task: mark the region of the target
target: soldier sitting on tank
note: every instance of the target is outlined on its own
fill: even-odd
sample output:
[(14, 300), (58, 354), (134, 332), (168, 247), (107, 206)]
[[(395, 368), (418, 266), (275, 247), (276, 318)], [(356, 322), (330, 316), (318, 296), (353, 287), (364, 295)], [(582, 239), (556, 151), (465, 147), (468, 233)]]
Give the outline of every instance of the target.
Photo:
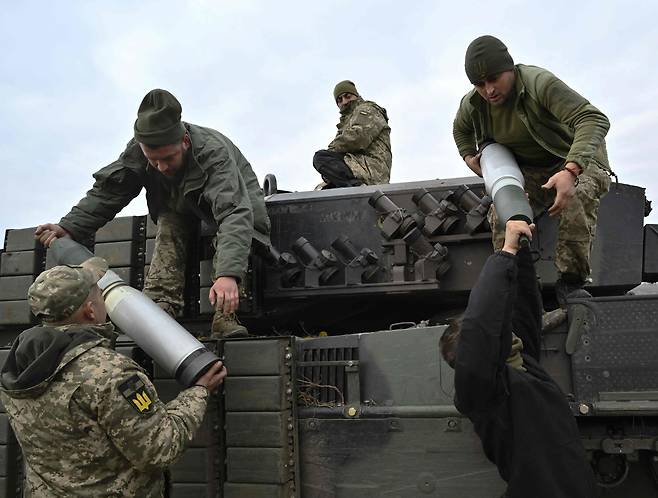
[(341, 115), (336, 136), (327, 149), (316, 152), (313, 159), (313, 166), (322, 176), (323, 182), (318, 188), (350, 187), (364, 184), (368, 185), (389, 183), (392, 159), (390, 136), (390, 129), (386, 110), (371, 101), (366, 101), (359, 95), (353, 82), (346, 80), (335, 85), (334, 98)]
[[(530, 201), (537, 214), (547, 208), (550, 216), (560, 216), (555, 262), (559, 275), (556, 285), (556, 294), (561, 308), (566, 306), (565, 299), (568, 294), (582, 288), (590, 276), (590, 251), (595, 231), (600, 199), (609, 189), (611, 175), (604, 138), (609, 128), (609, 121), (604, 114), (550, 72), (542, 68), (514, 63), (505, 45), (494, 36), (480, 36), (469, 45), (465, 58), (465, 72), (475, 88), (463, 97), (453, 125), (453, 135), (460, 154), (470, 169), (481, 177), (478, 148), (490, 140), (506, 146), (512, 151), (522, 171)], [(492, 206), (489, 217), (493, 233), (494, 249), (501, 249), (505, 233), (497, 226), (495, 211)]]
[(117, 160), (94, 174), (95, 183), (84, 199), (56, 224), (41, 224), (36, 231), (37, 236), (46, 247), (57, 237), (70, 236), (79, 241), (84, 240), (110, 220), (145, 188), (149, 214), (157, 224), (154, 254), (144, 286), (144, 293), (175, 318), (182, 310), (184, 298), (186, 251), (195, 225), (200, 218), (218, 226), (215, 247), (213, 284), (209, 292), (209, 302), (217, 308), (212, 323), (213, 337), (247, 336), (246, 328), (237, 322), (235, 315), (239, 302), (239, 284), (246, 272), (252, 239), (268, 246), (270, 225), (261, 188), (249, 162), (229, 139), (217, 131), (181, 121), (181, 105), (172, 94), (156, 88), (147, 94), (139, 107), (134, 128), (134, 137)]
[(28, 299), (32, 313), (44, 323), (21, 333), (14, 342), (0, 374), (1, 399), (23, 453), (27, 493), (31, 497), (72, 496), (99, 497), (104, 496), (159, 497), (164, 495), (164, 469), (180, 457), (202, 422), (210, 395), (222, 383), (227, 371), (218, 361), (191, 387), (182, 391), (175, 399), (165, 405), (159, 399), (156, 391), (141, 367), (129, 358), (114, 351), (113, 346), (118, 335), (111, 323), (106, 321), (106, 308), (97, 281), (108, 268), (102, 258), (93, 258), (79, 266), (57, 266), (42, 273), (29, 288)]
[(522, 221), (507, 221), (503, 248), (488, 258), (472, 291), (462, 320), (452, 322), (439, 340), (442, 357), (454, 369), (455, 407), (472, 421), (488, 459), (497, 465), (500, 476), (508, 483), (507, 498), (588, 498), (593, 496), (593, 476), (582, 445), (576, 423), (564, 394), (555, 382), (539, 364), (542, 303), (534, 266), (528, 248), (519, 249), (519, 236), (524, 235), (531, 239), (534, 226)]

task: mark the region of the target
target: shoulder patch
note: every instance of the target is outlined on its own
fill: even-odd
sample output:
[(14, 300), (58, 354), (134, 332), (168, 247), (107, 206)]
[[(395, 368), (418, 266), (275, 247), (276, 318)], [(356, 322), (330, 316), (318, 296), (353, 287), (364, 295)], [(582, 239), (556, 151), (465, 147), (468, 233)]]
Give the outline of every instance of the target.
[(152, 399), (144, 383), (137, 375), (133, 375), (129, 379), (118, 386), (119, 391), (131, 407), (137, 411), (140, 415), (144, 415), (152, 413)]

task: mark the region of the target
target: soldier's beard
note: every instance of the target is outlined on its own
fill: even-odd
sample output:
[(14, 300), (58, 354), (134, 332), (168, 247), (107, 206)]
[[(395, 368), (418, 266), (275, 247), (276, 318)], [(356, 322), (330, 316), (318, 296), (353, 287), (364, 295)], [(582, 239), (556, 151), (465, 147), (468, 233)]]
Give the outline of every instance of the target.
[(341, 109), (340, 110), (340, 114), (343, 115), (350, 114), (359, 102), (358, 100), (353, 100), (355, 101), (351, 101), (347, 104)]
[(183, 180), (186, 171), (189, 165), (191, 155), (188, 153), (186, 153), (183, 159), (182, 165), (173, 175), (169, 176), (165, 176), (165, 178), (169, 183), (174, 184), (179, 184)]

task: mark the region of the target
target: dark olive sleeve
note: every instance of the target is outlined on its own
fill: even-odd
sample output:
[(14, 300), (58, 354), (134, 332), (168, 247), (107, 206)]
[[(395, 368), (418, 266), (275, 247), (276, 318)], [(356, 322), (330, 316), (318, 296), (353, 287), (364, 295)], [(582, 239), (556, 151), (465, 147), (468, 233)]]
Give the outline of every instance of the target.
[(117, 160), (93, 174), (95, 181), (92, 187), (71, 211), (60, 220), (59, 225), (70, 233), (75, 240), (82, 240), (93, 234), (101, 227), (111, 220), (134, 198), (139, 194), (143, 187), (146, 165), (145, 159), (140, 163), (140, 152), (134, 149), (139, 147), (131, 143)]

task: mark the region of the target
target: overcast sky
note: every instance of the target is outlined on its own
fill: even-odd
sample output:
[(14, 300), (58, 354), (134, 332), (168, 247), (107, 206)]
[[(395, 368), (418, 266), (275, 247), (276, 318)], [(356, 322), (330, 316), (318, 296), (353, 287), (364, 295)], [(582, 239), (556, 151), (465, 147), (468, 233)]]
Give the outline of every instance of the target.
[[(0, 189), (0, 237), (5, 230), (58, 221), (92, 184), (92, 173), (117, 157), (130, 137), (139, 102), (152, 87), (168, 88), (182, 103), (184, 120), (220, 130), (234, 141), (250, 161), (261, 182), (266, 173), (276, 173), (280, 189), (310, 190), (320, 179), (310, 163), (315, 150), (325, 147), (334, 136), (338, 113), (332, 98), (333, 84), (342, 79), (353, 79), (362, 95), (387, 108), (392, 130), (393, 182), (464, 176), (469, 174), (452, 141), (451, 126), (461, 96), (470, 88), (463, 70), (463, 56), (469, 42), (481, 34), (493, 34), (504, 40), (516, 62), (538, 65), (549, 69), (607, 114), (612, 124), (607, 139), (610, 161), (621, 182), (646, 186), (648, 198), (658, 198), (658, 168), (655, 157), (658, 125), (657, 2), (582, 1), (358, 1), (293, 2), (279, 1), (84, 1), (26, 2), (1, 1), (0, 25), (0, 155), (2, 162)], [(145, 202), (138, 198), (122, 214), (146, 214)], [(658, 222), (656, 212), (648, 220)]]

